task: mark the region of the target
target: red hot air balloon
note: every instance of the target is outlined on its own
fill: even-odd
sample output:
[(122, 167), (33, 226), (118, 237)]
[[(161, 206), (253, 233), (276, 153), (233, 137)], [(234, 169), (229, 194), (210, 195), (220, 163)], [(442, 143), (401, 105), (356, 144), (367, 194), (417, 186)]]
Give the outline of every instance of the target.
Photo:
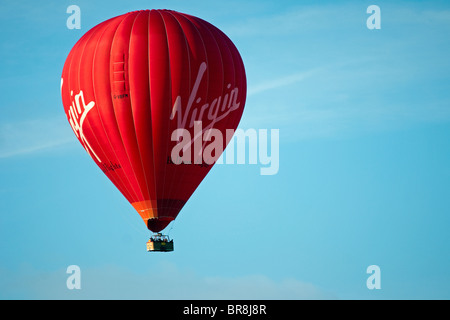
[[(75, 45), (68, 56), (62, 72), (61, 91), (64, 108), (69, 122), (80, 143), (95, 162), (137, 211), (151, 231), (160, 232), (175, 218), (223, 151), (217, 147), (212, 162), (195, 156), (213, 144), (226, 146), (230, 138), (226, 134), (227, 129), (236, 129), (242, 115), (246, 98), (246, 78), (243, 62), (237, 49), (224, 33), (209, 23), (197, 17), (169, 10), (147, 10), (131, 12), (102, 22), (87, 32)], [(223, 134), (211, 135), (213, 129)]]

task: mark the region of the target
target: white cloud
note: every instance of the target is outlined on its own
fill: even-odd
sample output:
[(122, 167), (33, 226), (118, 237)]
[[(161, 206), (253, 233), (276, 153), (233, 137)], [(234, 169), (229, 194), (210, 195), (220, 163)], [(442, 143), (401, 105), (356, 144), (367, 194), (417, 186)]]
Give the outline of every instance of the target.
[(285, 76), (280, 77), (263, 82), (249, 87), (247, 91), (248, 96), (260, 93), (265, 91), (282, 87), (297, 83), (306, 79), (307, 78), (312, 76), (318, 72), (322, 68), (316, 68), (308, 71), (300, 72)]
[[(281, 130), (284, 139), (294, 140), (316, 138), (327, 138), (373, 132), (395, 130), (426, 123), (444, 122), (450, 120), (449, 95), (440, 89), (444, 84), (442, 70), (448, 70), (448, 65), (436, 64), (414, 64), (418, 58), (413, 56), (406, 61), (402, 61), (402, 56), (375, 56), (367, 55), (351, 61), (339, 60), (301, 72), (285, 76), (274, 76), (271, 80), (263, 81), (249, 86), (247, 103), (241, 127), (246, 128), (277, 128)], [(437, 72), (437, 65), (442, 68)]]
[(63, 117), (51, 117), (51, 118), (28, 120), (0, 124), (0, 158), (7, 158), (20, 155), (30, 154), (42, 150), (54, 148), (75, 141), (74, 136), (65, 120)]

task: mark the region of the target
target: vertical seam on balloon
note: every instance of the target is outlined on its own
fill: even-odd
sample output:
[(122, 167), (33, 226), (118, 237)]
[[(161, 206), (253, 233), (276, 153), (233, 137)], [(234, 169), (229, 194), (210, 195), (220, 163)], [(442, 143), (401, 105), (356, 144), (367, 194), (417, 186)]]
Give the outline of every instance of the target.
[[(105, 153), (97, 137), (95, 130), (92, 130), (92, 127), (89, 118), (86, 118), (85, 123), (84, 121), (83, 126), (88, 126), (90, 130), (89, 130), (92, 134), (97, 143), (98, 146), (101, 151), (103, 158), (107, 158)], [(79, 58), (80, 66), (84, 56), (85, 54), (85, 50), (90, 39), (94, 36), (95, 32), (91, 32), (93, 33), (84, 41), (82, 49)], [(77, 80), (78, 78), (78, 86), (81, 91), (81, 67), (78, 71)], [(113, 184), (117, 186), (114, 177), (110, 174), (105, 173), (106, 176), (110, 179)], [(97, 152), (99, 152), (98, 149)], [(93, 158), (92, 155), (91, 158)], [(91, 75), (92, 78), (92, 73)], [(92, 72), (92, 68), (91, 71)]]
[[(223, 61), (221, 48), (218, 43), (215, 34), (211, 31), (209, 27), (202, 19), (198, 19), (198, 22), (204, 26), (207, 31), (211, 36), (215, 44), (216, 44), (220, 59), (222, 67), (222, 88), (221, 95), (219, 96), (223, 97), (225, 89), (223, 88), (226, 86), (225, 81), (225, 69)], [(204, 150), (205, 144), (206, 146), (207, 141), (202, 142), (202, 150)], [(221, 103), (223, 103), (223, 100), (221, 100)], [(211, 166), (212, 167), (208, 169), (210, 169), (213, 167)], [(228, 120), (230, 119), (225, 119)]]
[[(115, 36), (117, 31), (119, 27), (124, 21), (128, 14), (123, 14), (121, 21), (117, 25), (113, 33), (109, 42), (109, 52), (108, 73), (108, 77), (109, 81), (108, 85), (111, 86), (111, 75), (110, 71), (111, 69), (112, 53), (112, 49)], [(112, 99), (112, 90), (110, 90), (110, 103), (112, 114), (114, 117), (115, 128), (120, 137), (122, 136), (118, 125), (114, 105), (114, 99)], [(133, 182), (131, 181), (129, 176), (124, 171), (124, 175), (128, 182), (129, 186), (131, 189), (131, 194), (134, 195), (134, 201), (139, 201), (139, 195), (133, 186)], [(123, 152), (125, 155), (129, 165), (134, 174), (133, 168), (129, 159), (128, 154), (121, 138), (120, 141)], [(126, 166), (126, 163), (122, 163), (123, 166)], [(114, 151), (116, 149), (113, 147)], [(109, 140), (109, 134), (108, 137)]]
[[(142, 171), (145, 172), (142, 167), (142, 162), (140, 152), (138, 145), (136, 134), (136, 129), (135, 127), (133, 111), (131, 99), (131, 89), (129, 86), (130, 94), (130, 109), (132, 120), (133, 130), (131, 131), (135, 134), (133, 136), (136, 143), (137, 149), (137, 151), (139, 155), (139, 161), (141, 164)], [(130, 31), (128, 42), (127, 62), (126, 64), (128, 69), (128, 73), (130, 72), (129, 68), (130, 64), (129, 62), (130, 58), (130, 48), (132, 31), (134, 26), (134, 24), (139, 14), (138, 12), (134, 12), (134, 17), (129, 33)], [(135, 176), (140, 195), (141, 195), (142, 199), (146, 200), (146, 198), (142, 189), (139, 176), (136, 172), (134, 165), (134, 161), (130, 161), (130, 156), (128, 156), (128, 151), (126, 150), (127, 155), (129, 159), (131, 166), (133, 170), (132, 170)], [(129, 81), (129, 74), (128, 75), (128, 83)], [(131, 157), (133, 157), (133, 154), (131, 154)], [(131, 141), (132, 143), (135, 141)]]
[[(169, 75), (168, 80), (167, 80), (170, 86), (169, 93), (170, 91), (170, 105), (172, 105), (172, 96), (171, 91), (172, 93), (171, 71), (171, 64), (170, 53), (169, 42), (166, 24), (165, 22), (163, 13), (158, 10), (154, 10), (160, 15), (164, 27), (165, 33), (166, 44), (168, 55), (167, 59), (168, 61), (168, 71)], [(166, 195), (165, 192), (166, 174), (167, 170), (164, 170), (164, 172), (162, 182), (162, 189), (163, 195), (162, 193), (161, 198), (159, 196), (157, 197), (164, 200)], [(170, 117), (168, 117), (166, 121), (167, 121), (167, 126), (166, 124), (167, 129), (166, 136), (169, 136), (170, 132), (169, 133), (170, 123)], [(165, 150), (165, 154), (167, 154), (167, 152), (169, 144), (167, 143), (166, 142)], [(157, 203), (158, 208), (161, 206)], [(164, 202), (164, 205), (166, 205), (166, 202)], [(166, 210), (162, 210), (163, 213)]]
[[(140, 189), (139, 179), (138, 178), (131, 160), (130, 161), (130, 156), (123, 142), (123, 139), (119, 124), (118, 124), (117, 120), (117, 116), (115, 110), (114, 104), (114, 100), (112, 96), (112, 89), (111, 92), (111, 99), (113, 107), (113, 113), (115, 118), (118, 131), (119, 134), (121, 138), (123, 147), (124, 147), (124, 151), (127, 157), (129, 166), (130, 166), (131, 170), (133, 173), (138, 190), (133, 189), (139, 200), (139, 193), (143, 199), (143, 195)], [(125, 15), (124, 19), (119, 23), (113, 36), (113, 38), (111, 46), (110, 61), (110, 66), (111, 64), (111, 60), (113, 59), (112, 50), (114, 42), (116, 38), (117, 31), (122, 23), (125, 21), (128, 16), (129, 15)], [(111, 72), (111, 68), (109, 68), (109, 72)], [(110, 75), (110, 80), (111, 78), (111, 73)]]
[[(121, 21), (117, 25), (111, 38), (109, 48), (109, 50), (108, 75), (109, 82), (108, 85), (111, 86), (111, 76), (110, 69), (111, 71), (112, 49), (114, 40), (117, 30), (126, 18), (127, 14), (123, 14)], [(121, 138), (121, 133), (117, 121), (117, 117), (115, 112), (114, 103), (114, 99), (112, 99), (112, 90), (110, 90), (110, 104), (112, 113), (114, 117), (114, 122), (116, 130)], [(134, 187), (132, 182), (125, 171), (124, 175), (128, 182), (129, 186), (131, 189), (130, 193), (134, 196), (134, 201), (138, 201), (140, 195), (136, 191)], [(122, 138), (120, 140), (121, 146), (131, 169), (134, 174), (134, 171), (125, 148)], [(123, 166), (126, 166), (126, 163), (122, 163)], [(114, 151), (116, 149), (113, 147)], [(109, 141), (109, 134), (108, 139)]]
[(147, 57), (148, 67), (147, 72), (149, 88), (149, 98), (150, 112), (152, 127), (151, 132), (152, 130), (152, 139), (151, 137), (152, 146), (151, 144), (153, 159), (153, 183), (155, 198), (151, 200), (152, 210), (155, 210), (157, 213), (157, 185), (156, 178), (155, 157), (154, 140), (155, 136), (153, 132), (153, 114), (152, 110), (151, 91), (151, 81), (150, 58), (150, 21), (151, 11), (148, 11), (147, 34)]
[[(97, 144), (101, 151), (101, 154), (109, 161), (106, 156), (105, 152), (102, 147), (102, 146), (97, 137), (96, 131), (92, 130), (92, 126), (89, 118), (86, 117), (86, 120), (84, 121), (84, 125), (87, 125), (89, 127), (90, 131), (94, 137), (94, 138), (97, 143)], [(80, 67), (81, 65), (81, 61), (82, 61), (85, 54), (85, 51), (88, 43), (98, 30), (97, 31), (98, 27), (97, 25), (96, 32), (92, 33), (90, 37), (85, 41), (84, 46), (81, 52), (80, 59), (79, 57), (80, 63)], [(81, 67), (78, 71), (78, 86), (81, 92), (81, 76), (80, 78), (81, 71)], [(112, 179), (112, 176), (107, 175), (110, 180), (114, 183), (114, 179)], [(91, 76), (90, 76), (92, 79), (92, 67), (90, 70)], [(94, 101), (96, 103), (95, 98)], [(91, 158), (93, 158), (92, 155)]]
[[(139, 158), (143, 174), (144, 174), (144, 178), (145, 184), (147, 191), (147, 197), (144, 197), (144, 200), (150, 200), (150, 190), (148, 186), (146, 170), (142, 161), (142, 157), (138, 139), (137, 136), (135, 123), (135, 119), (132, 104), (133, 106), (132, 99), (133, 95), (131, 93), (131, 85), (129, 89), (130, 91), (130, 99), (131, 113), (133, 120), (133, 125), (134, 131), (133, 129), (135, 140), (136, 140), (137, 150), (139, 154)], [(128, 59), (130, 59), (131, 53), (130, 55), (131, 49), (131, 42), (133, 33), (133, 29), (135, 25), (135, 23), (139, 15), (143, 14), (144, 12), (140, 11), (135, 17), (133, 23), (131, 27), (129, 40), (128, 51)], [(130, 63), (129, 62), (128, 65), (128, 69), (130, 65)]]
[[(234, 52), (229, 48), (231, 47), (232, 49), (234, 45), (229, 41), (227, 40), (227, 36), (219, 29), (213, 31), (217, 34), (217, 38), (221, 37), (221, 42), (225, 44), (224, 48), (228, 53), (232, 64), (232, 68), (229, 69), (233, 70), (233, 81), (235, 86), (236, 86), (237, 74), (236, 69), (236, 65), (234, 59)], [(226, 142), (226, 131), (230, 126), (231, 125), (233, 129), (234, 127), (234, 121), (233, 117), (227, 117), (225, 120), (225, 140)], [(222, 49), (221, 48), (220, 53), (221, 51), (221, 58), (223, 53)], [(223, 152), (226, 148), (226, 145), (224, 145)], [(218, 44), (219, 48), (221, 47)], [(223, 61), (222, 59), (222, 63), (223, 65)], [(231, 97), (230, 95), (229, 100)], [(230, 101), (227, 102), (230, 103)], [(225, 73), (224, 76), (225, 78)]]
[[(210, 81), (210, 65), (209, 56), (206, 44), (205, 43), (202, 34), (194, 22), (194, 21), (198, 23), (199, 18), (194, 17), (190, 15), (191, 19), (187, 19), (189, 20), (199, 36), (199, 38), (202, 42), (205, 54), (205, 62), (207, 67), (206, 71), (206, 87), (205, 104), (208, 100), (209, 102)], [(202, 142), (203, 135), (203, 131), (200, 138)], [(200, 180), (199, 184), (200, 184), (206, 175)], [(195, 162), (195, 154), (194, 156), (194, 164)], [(203, 156), (201, 160), (203, 163)], [(195, 152), (195, 147), (194, 149), (194, 154)], [(203, 149), (202, 152), (203, 154)]]
[[(108, 142), (113, 155), (118, 159), (115, 149), (112, 144), (108, 134), (105, 128), (103, 119), (101, 114), (98, 108), (96, 108), (96, 112), (100, 120), (101, 125), (105, 136)], [(126, 196), (127, 200), (133, 201), (133, 193), (129, 191), (126, 183), (118, 173), (117, 177), (121, 184), (121, 188), (117, 188), (120, 190), (124, 190), (128, 196)], [(109, 24), (103, 31), (99, 37), (93, 55), (92, 70), (95, 70), (94, 66), (96, 58), (98, 46), (104, 35), (106, 31), (110, 26)], [(95, 72), (92, 72), (92, 78), (93, 88), (94, 100), (97, 101), (96, 96), (96, 91), (94, 77), (95, 79)], [(128, 185), (130, 185), (129, 180), (122, 170), (122, 174), (125, 179), (128, 180)]]
[[(222, 35), (223, 40), (227, 45), (227, 49), (228, 47), (231, 62), (233, 65), (233, 73), (234, 86), (237, 87), (237, 81), (238, 75), (236, 71), (235, 55), (236, 53), (229, 49), (230, 44), (228, 40)], [(232, 127), (235, 131), (235, 123), (233, 122), (237, 121), (236, 128), (236, 130), (240, 120), (240, 116), (238, 121), (232, 118), (228, 119), (227, 123), (227, 127), (231, 126), (230, 125), (230, 123)], [(224, 145), (224, 150), (226, 149), (227, 145), (228, 144)], [(225, 134), (225, 143), (227, 139), (226, 135)], [(231, 93), (229, 99), (231, 100)], [(231, 101), (227, 102), (231, 104)], [(230, 142), (232, 138), (233, 137), (231, 137)], [(233, 147), (234, 149), (234, 145), (233, 143)], [(233, 149), (233, 153), (234, 155), (234, 151)]]
[[(233, 64), (233, 68), (235, 71), (235, 82), (237, 86), (237, 81), (243, 78), (246, 79), (245, 74), (245, 70), (242, 59), (239, 53), (239, 52), (232, 41), (225, 35), (224, 40), (228, 43), (228, 47), (229, 46), (235, 49), (236, 50), (231, 51), (231, 55)], [(242, 118), (245, 104), (246, 96), (246, 80), (244, 83), (245, 89), (243, 93), (243, 97), (240, 103), (242, 104), (242, 112), (240, 113), (240, 117), (235, 119), (233, 122), (233, 127), (236, 126), (236, 129), (237, 128), (241, 119)], [(236, 71), (236, 66), (238, 66), (239, 74)], [(236, 122), (235, 126), (234, 122)], [(240, 79), (237, 78), (239, 77)]]
[[(208, 55), (207, 49), (200, 32), (193, 21), (191, 20), (195, 20), (198, 18), (188, 15), (184, 14), (180, 14), (180, 16), (184, 18), (186, 22), (192, 26), (201, 42), (203, 46), (203, 48), (205, 55), (205, 62), (207, 66), (209, 66)], [(208, 71), (207, 76), (206, 82), (207, 88), (205, 98), (205, 102), (208, 101), (209, 85), (209, 73)], [(187, 175), (187, 170), (183, 170), (182, 173), (177, 180), (182, 182), (184, 177)], [(188, 69), (191, 71), (191, 68)], [(188, 195), (191, 196), (192, 194)], [(190, 164), (193, 165), (195, 164)]]
[[(191, 86), (191, 66), (190, 68), (191, 59), (189, 51), (189, 44), (185, 35), (184, 30), (178, 18), (181, 17), (187, 20), (189, 20), (179, 13), (175, 14), (169, 11), (166, 12), (173, 17), (177, 22), (180, 27), (180, 30), (182, 30), (182, 34), (186, 44), (186, 50), (188, 58), (189, 66), (188, 68), (189, 72), (189, 84), (188, 88), (192, 87)], [(177, 178), (177, 174), (179, 171), (181, 164), (177, 165), (175, 165), (175, 168), (173, 174), (172, 172), (172, 177), (168, 191), (168, 197), (169, 195), (171, 200), (173, 197), (174, 183), (177, 181), (182, 181), (181, 176)], [(177, 200), (181, 200), (183, 199), (179, 199)], [(171, 106), (173, 107), (172, 103)], [(170, 128), (170, 123), (169, 126)]]
[[(105, 30), (103, 30), (99, 37), (98, 37), (92, 57), (91, 66), (90, 71), (91, 69), (91, 75), (92, 91), (95, 103), (98, 105), (98, 101), (97, 101), (95, 93), (94, 78), (94, 63), (99, 40), (103, 34)], [(110, 177), (110, 179), (113, 183), (120, 191), (123, 190), (122, 185), (116, 182), (114, 181), (118, 179), (121, 183), (121, 179), (117, 174), (115, 178), (113, 178), (112, 172)], [(111, 161), (104, 151), (102, 150), (104, 150), (101, 144), (99, 142), (99, 145), (108, 161)], [(101, 118), (98, 111), (98, 108), (92, 108), (96, 110), (95, 111), (101, 122)], [(95, 135), (97, 142), (98, 140), (96, 134)], [(103, 125), (102, 123), (102, 127), (103, 129)]]
[[(205, 101), (209, 101), (209, 91), (210, 71), (208, 57), (208, 51), (207, 51), (205, 43), (201, 34), (201, 33), (197, 27), (194, 22), (193, 22), (189, 19), (187, 20), (190, 20), (195, 30), (196, 30), (199, 35), (199, 39), (201, 40), (205, 52), (205, 56), (207, 68), (206, 77), (207, 75), (206, 82), (206, 97)], [(194, 20), (197, 22), (198, 22), (199, 19), (198, 18)]]

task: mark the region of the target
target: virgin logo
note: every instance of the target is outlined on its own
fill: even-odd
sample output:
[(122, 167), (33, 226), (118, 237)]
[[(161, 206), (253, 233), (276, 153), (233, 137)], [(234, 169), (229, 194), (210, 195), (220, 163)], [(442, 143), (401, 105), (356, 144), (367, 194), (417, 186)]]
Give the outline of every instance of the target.
[[(68, 115), (69, 122), (74, 132), (79, 139), (85, 149), (91, 157), (97, 159), (100, 163), (101, 161), (90, 145), (84, 134), (83, 128), (83, 124), (90, 110), (95, 106), (95, 102), (91, 101), (86, 104), (84, 96), (83, 91), (80, 90), (79, 94), (75, 94), (73, 97), (73, 91), (71, 91), (71, 96), (73, 99), (72, 104), (67, 111)], [(61, 79), (61, 88), (63, 82)]]
[[(240, 104), (237, 100), (239, 91), (237, 87), (228, 92), (223, 96), (216, 97), (211, 103), (202, 103), (202, 99), (197, 95), (200, 84), (207, 68), (207, 65), (204, 61), (200, 66), (198, 72), (192, 91), (189, 96), (186, 107), (184, 109), (181, 96), (178, 96), (175, 101), (170, 118), (172, 121), (177, 114), (177, 128), (194, 128), (194, 121), (202, 121), (204, 117), (205, 112), (207, 112), (207, 118), (212, 122), (202, 130), (204, 131), (214, 127), (214, 124), (227, 117), (229, 113), (239, 108)], [(231, 84), (227, 84), (227, 89), (231, 89)]]

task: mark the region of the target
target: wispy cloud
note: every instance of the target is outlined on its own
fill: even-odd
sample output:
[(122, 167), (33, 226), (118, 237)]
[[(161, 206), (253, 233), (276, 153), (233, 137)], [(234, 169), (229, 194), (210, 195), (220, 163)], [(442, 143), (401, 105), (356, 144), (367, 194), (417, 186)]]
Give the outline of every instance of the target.
[[(249, 55), (247, 64), (250, 70), (247, 106), (241, 127), (280, 128), (283, 137), (293, 139), (328, 138), (402, 129), (421, 124), (450, 121), (450, 98), (448, 89), (450, 64), (448, 58), (450, 43), (447, 36), (450, 26), (450, 12), (416, 3), (409, 6), (390, 4), (382, 7), (382, 29), (373, 33), (365, 27), (366, 12), (364, 6), (347, 3), (294, 9), (289, 12), (277, 12), (271, 15), (252, 18), (235, 26), (235, 33), (238, 38), (252, 37), (252, 46), (261, 49), (262, 58), (258, 60)], [(246, 48), (243, 41), (244, 54), (253, 48)]]
[(75, 141), (73, 136), (64, 118), (58, 117), (39, 119), (5, 123), (0, 124), (0, 158), (8, 158), (21, 155), (31, 154), (42, 150), (54, 148), (66, 144), (70, 143)]
[[(450, 121), (450, 98), (445, 91), (439, 91), (439, 87), (445, 87), (445, 82), (440, 81), (442, 71), (432, 72), (437, 66), (429, 64), (427, 69), (420, 63), (409, 63), (417, 59), (413, 56), (407, 61), (401, 61), (401, 57), (366, 57), (350, 61), (340, 61), (305, 71), (278, 77), (249, 86), (247, 109), (241, 125), (247, 127), (282, 128), (285, 138), (293, 139), (326, 138), (367, 132), (391, 130), (422, 123)], [(449, 67), (440, 64), (444, 69)]]
[(254, 95), (269, 90), (286, 86), (291, 85), (304, 80), (312, 76), (318, 72), (322, 68), (316, 68), (308, 71), (300, 72), (285, 76), (280, 77), (263, 82), (249, 87), (247, 92), (248, 96)]

